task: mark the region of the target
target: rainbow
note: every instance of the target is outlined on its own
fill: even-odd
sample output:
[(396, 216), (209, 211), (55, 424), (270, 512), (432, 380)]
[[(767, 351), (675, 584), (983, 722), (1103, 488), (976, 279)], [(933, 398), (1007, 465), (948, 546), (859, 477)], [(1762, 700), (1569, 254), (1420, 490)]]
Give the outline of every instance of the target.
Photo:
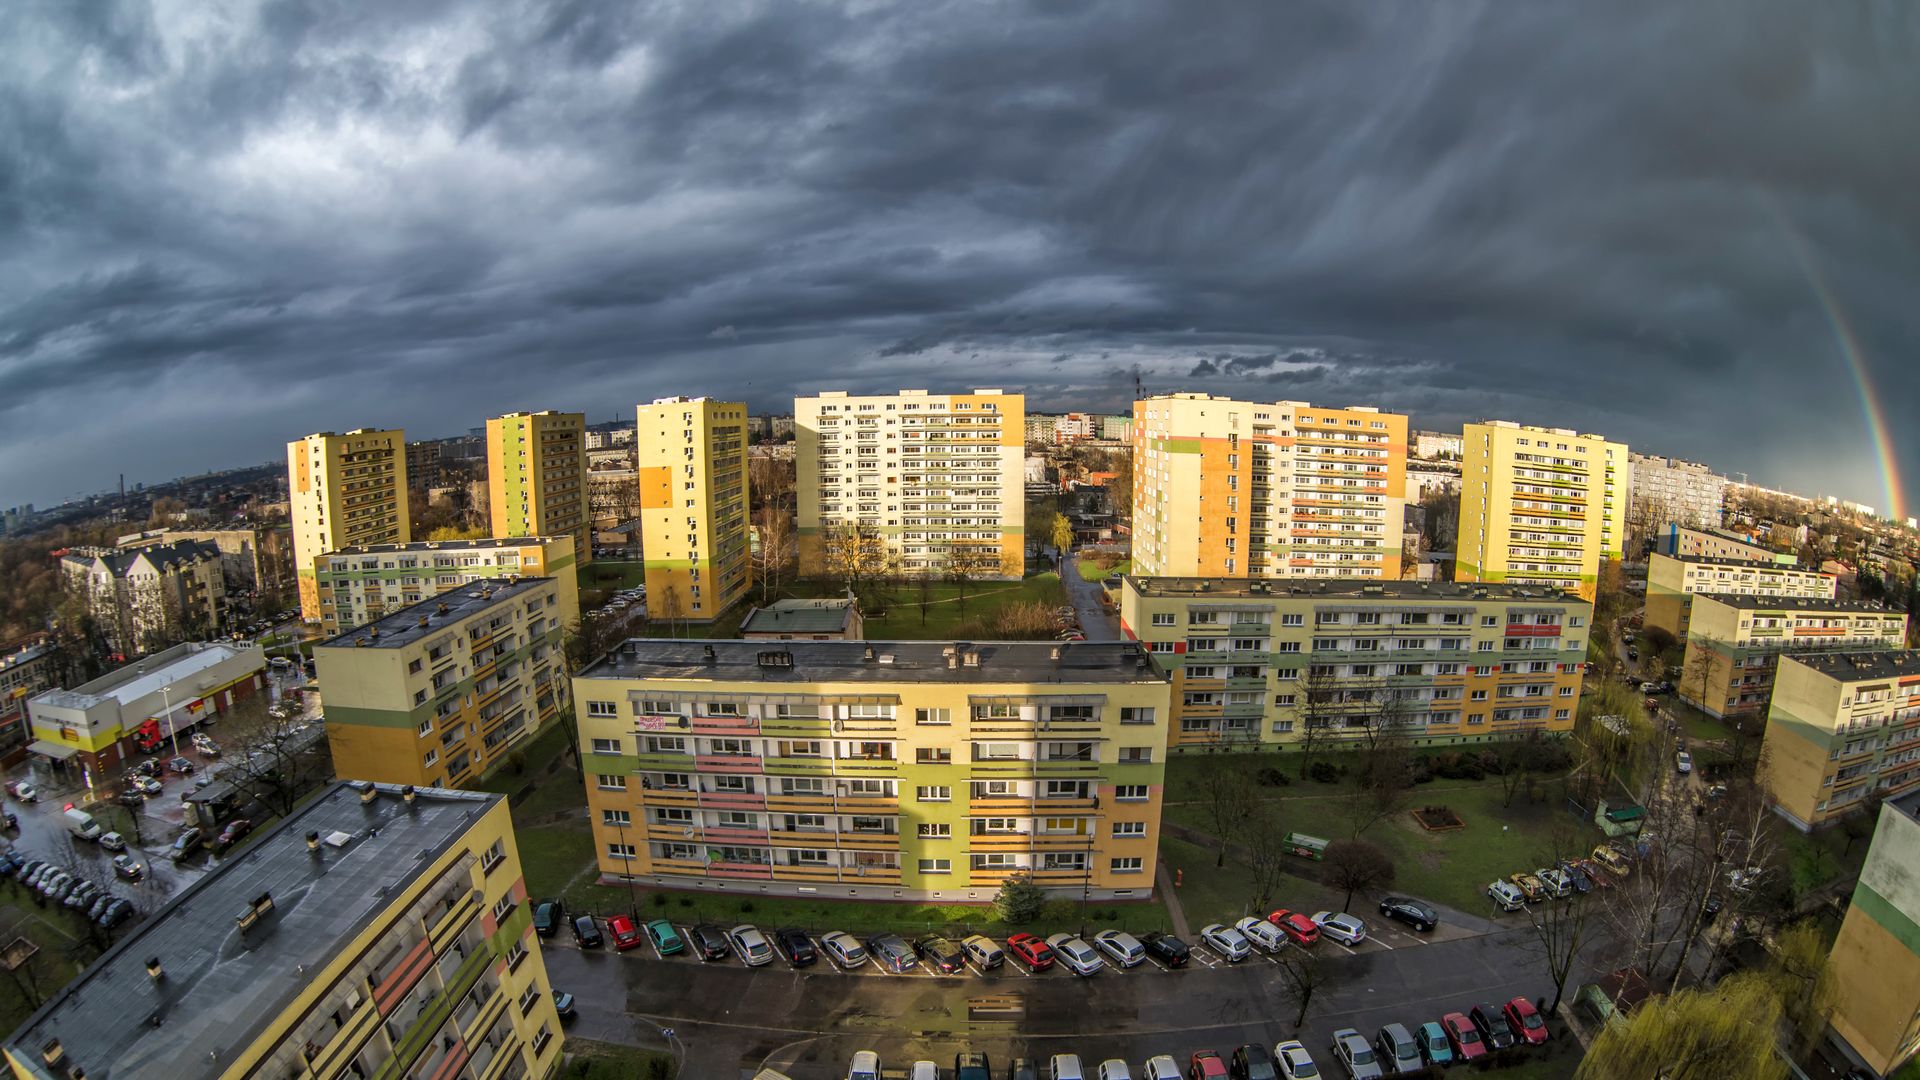
[(1885, 516), (1897, 522), (1905, 519), (1900, 467), (1885, 415), (1856, 335), (1845, 313), (1834, 298), (1804, 239), (1783, 213), (1768, 203), (1826, 317), (1834, 334), (1838, 349), (1849, 367), (1875, 453), (1878, 458), (1884, 488)]

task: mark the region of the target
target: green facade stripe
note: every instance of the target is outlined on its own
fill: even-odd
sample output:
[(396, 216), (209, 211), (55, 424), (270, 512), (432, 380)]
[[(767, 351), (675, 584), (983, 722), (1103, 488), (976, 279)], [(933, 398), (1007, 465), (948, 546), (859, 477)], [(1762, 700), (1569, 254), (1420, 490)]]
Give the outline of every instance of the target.
[(1857, 886), (1852, 898), (1851, 905), (1853, 909), (1862, 913), (1898, 940), (1913, 956), (1920, 957), (1920, 923), (1902, 911), (1863, 882)]
[(1767, 720), (1770, 736), (1775, 728), (1783, 733), (1790, 734), (1806, 742), (1824, 754), (1829, 751), (1836, 735), (1830, 727), (1814, 724), (1800, 718), (1781, 705), (1776, 697), (1772, 704)]

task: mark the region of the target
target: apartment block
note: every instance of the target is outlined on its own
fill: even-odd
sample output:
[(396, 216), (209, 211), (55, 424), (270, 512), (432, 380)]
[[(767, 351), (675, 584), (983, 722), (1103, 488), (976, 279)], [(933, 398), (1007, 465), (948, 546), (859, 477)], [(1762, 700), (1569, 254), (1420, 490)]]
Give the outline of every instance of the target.
[(1143, 647), (1133, 643), (772, 641), (634, 640), (575, 677), (589, 803), (600, 867), (606, 878), (679, 888), (885, 900), (990, 901), (1009, 875), (1026, 875), (1057, 895), (1101, 899), (1146, 898), (1152, 891), (1160, 820), (1170, 683)]
[(1893, 1076), (1920, 1053), (1920, 880), (1913, 872), (1920, 863), (1920, 792), (1886, 801), (1881, 808), (1868, 852), (1830, 958), (1839, 990), (1831, 1027), (1855, 1057), (1876, 1075)]
[(745, 595), (751, 584), (751, 535), (746, 404), (697, 398), (664, 398), (637, 407), (636, 440), (642, 545), (650, 617), (707, 623), (721, 616)]
[(1783, 655), (1778, 664), (1763, 746), (1761, 779), (1776, 801), (1776, 811), (1803, 831), (1832, 824), (1872, 793), (1894, 799), (1920, 787), (1920, 650)]
[(1693, 597), (1683, 670), (1674, 676), (1679, 696), (1714, 716), (1724, 718), (1764, 716), (1771, 698), (1775, 674), (1781, 654), (1902, 648), (1908, 616), (1869, 604), (1820, 598), (1790, 598), (1702, 593)]
[(312, 569), (319, 554), (357, 545), (407, 543), (410, 539), (406, 445), (404, 430), (357, 429), (343, 434), (320, 432), (288, 444), (289, 493), (294, 562), (303, 620), (316, 623), (320, 618), (318, 590)]
[(494, 537), (538, 537), (564, 535), (574, 538), (576, 565), (590, 563), (592, 551), (588, 490), (588, 468), (584, 414), (545, 411), (512, 413), (489, 419), (486, 427), (489, 503)]
[(423, 1077), (486, 1080), (558, 1074), (564, 1036), (551, 994), (505, 799), (499, 795), (338, 782), (214, 866), (145, 918), (12, 1033), (3, 1050), (16, 1080), (164, 1077)]
[(1794, 598), (1832, 601), (1836, 594), (1836, 575), (1771, 562), (1699, 555), (1673, 556), (1656, 553), (1649, 555), (1643, 626), (1663, 629), (1680, 639), (1688, 637), (1693, 597), (1704, 592), (1727, 596), (1743, 595), (1773, 598)]
[(435, 441), (416, 441), (406, 444), (408, 476), (411, 484), (428, 490), (442, 485), (443, 479), (441, 464), (442, 443)]
[(563, 627), (571, 625), (579, 613), (574, 537), (566, 536), (498, 538), (352, 547), (320, 555), (313, 569), (319, 593), (321, 631), (328, 637), (384, 617), (387, 613), (487, 579), (517, 577), (553, 577), (559, 594), (558, 617)]
[(326, 730), (337, 775), (419, 786), (458, 787), (475, 782), (559, 713), (567, 694), (560, 590), (554, 578), (488, 579), (399, 609), (317, 645), (313, 652), (318, 681), (324, 689)]
[(0, 764), (9, 767), (24, 759), (30, 730), (27, 720), (27, 698), (54, 684), (54, 646), (43, 638), (22, 644), (0, 655)]
[(1221, 578), (1128, 578), (1122, 583), (1120, 608), (1122, 633), (1143, 643), (1172, 674), (1173, 718), (1165, 729), (1171, 751), (1297, 744), (1309, 728), (1330, 741), (1360, 736), (1387, 726), (1418, 742), (1443, 745), (1509, 738), (1527, 731), (1569, 732), (1577, 710), (1593, 608), (1577, 595), (1539, 586), (1401, 581), (1309, 581), (1278, 583)]
[(242, 527), (229, 529), (187, 530), (168, 528), (146, 530), (117, 538), (115, 546), (121, 549), (161, 547), (185, 541), (212, 543), (219, 553), (227, 598), (251, 600), (253, 608), (262, 610), (263, 594), (274, 593), (292, 584), (293, 572), (290, 533), (287, 529)]
[(1691, 528), (1716, 527), (1723, 521), (1729, 479), (1715, 473), (1707, 466), (1675, 458), (1630, 453), (1631, 477), (1631, 499), (1636, 515), (1649, 524), (1668, 523)]
[(1463, 433), (1462, 490), (1456, 549), (1456, 581), (1529, 583), (1575, 592), (1589, 601), (1595, 596), (1600, 563), (1623, 558), (1631, 470), (1626, 446), (1597, 436), (1497, 421), (1466, 424)]
[(1133, 559), (1141, 575), (1246, 578), (1361, 578), (1391, 580), (1402, 577), (1402, 536), (1408, 430), (1406, 417), (1366, 407), (1318, 408), (1302, 402), (1254, 403), (1190, 392), (1136, 401), (1134, 429)]
[(1684, 559), (1700, 557), (1760, 562), (1791, 566), (1798, 562), (1796, 554), (1777, 551), (1758, 542), (1753, 537), (1724, 529), (1708, 527), (1689, 527), (1677, 522), (1670, 522), (1657, 534), (1654, 548), (1658, 553)]
[(220, 550), (211, 542), (184, 540), (133, 549), (79, 547), (68, 549), (59, 561), (70, 591), (82, 596), (96, 628), (114, 652), (128, 656), (153, 652), (185, 639), (207, 637), (221, 631), (226, 614), (226, 585)]
[(894, 571), (914, 576), (962, 572), (971, 577), (1020, 578), (1024, 571), (1024, 397), (992, 388), (961, 394), (930, 394), (923, 390), (904, 390), (892, 395), (854, 396), (839, 390), (796, 400), (798, 554), (802, 576), (840, 577), (851, 564), (870, 574)]

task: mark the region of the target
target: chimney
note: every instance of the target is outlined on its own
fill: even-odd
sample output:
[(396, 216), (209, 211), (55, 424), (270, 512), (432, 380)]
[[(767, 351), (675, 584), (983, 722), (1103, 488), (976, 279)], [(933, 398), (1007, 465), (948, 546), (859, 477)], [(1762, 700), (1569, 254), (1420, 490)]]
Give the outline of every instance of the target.
[(369, 627), (369, 637), (377, 640), (379, 633), (379, 626), (376, 624)]
[(429, 627), (429, 616), (423, 615), (418, 618), (417, 627), (423, 629)]
[(146, 962), (146, 970), (151, 982), (158, 983), (164, 981), (166, 976), (160, 958), (156, 956), (149, 958)]
[(713, 666), (717, 664), (717, 658), (715, 650), (711, 644), (703, 646), (703, 660), (706, 665)]
[(871, 663), (876, 660), (876, 654), (874, 649), (871, 645), (867, 645), (863, 651), (863, 662)]
[(308, 831), (305, 835), (306, 846), (310, 854), (317, 857), (320, 853), (320, 835), (318, 831)]
[[(378, 791), (374, 783), (370, 781), (365, 781), (358, 785), (360, 802), (364, 805), (374, 802), (378, 795)], [(309, 835), (317, 837), (317, 832)]]
[(443, 616), (449, 613), (450, 609), (448, 604), (441, 602), (436, 605), (436, 613)]
[(974, 648), (969, 647), (962, 654), (965, 666), (972, 668), (979, 667), (981, 662), (981, 654), (979, 650)]
[(417, 798), (415, 786), (410, 784), (403, 787), (401, 793), (405, 804), (408, 808), (412, 808)]
[(1062, 654), (1062, 645), (1056, 644), (1050, 648), (1050, 659), (1056, 662), (1060, 661)]
[(958, 665), (958, 656), (951, 650), (947, 650), (945, 655), (946, 665), (949, 670), (957, 669)]

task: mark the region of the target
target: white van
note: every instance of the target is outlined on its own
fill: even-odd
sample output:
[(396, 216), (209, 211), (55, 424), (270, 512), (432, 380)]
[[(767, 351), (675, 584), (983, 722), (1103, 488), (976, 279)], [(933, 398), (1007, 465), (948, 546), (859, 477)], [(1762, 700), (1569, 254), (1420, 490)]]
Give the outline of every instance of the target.
[(1073, 1054), (1057, 1054), (1051, 1058), (1049, 1067), (1048, 1080), (1086, 1080), (1078, 1056)]
[(1132, 1080), (1131, 1072), (1125, 1062), (1117, 1058), (1106, 1060), (1099, 1065), (1097, 1074), (1098, 1080)]
[(70, 808), (63, 811), (62, 819), (70, 834), (76, 838), (91, 841), (97, 840), (103, 831), (97, 822), (87, 813), (77, 809)]

